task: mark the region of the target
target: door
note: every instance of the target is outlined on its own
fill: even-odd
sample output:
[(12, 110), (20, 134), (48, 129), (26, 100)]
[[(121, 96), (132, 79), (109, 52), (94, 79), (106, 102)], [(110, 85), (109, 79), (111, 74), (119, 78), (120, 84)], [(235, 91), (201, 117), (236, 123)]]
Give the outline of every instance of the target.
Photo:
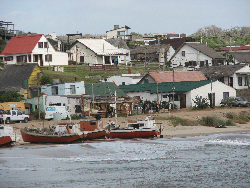
[(185, 94), (181, 94), (180, 97), (180, 108), (186, 108), (186, 95)]
[(215, 93), (208, 93), (208, 95), (210, 102), (210, 106), (212, 109), (215, 105)]
[(42, 54), (39, 54), (40, 64), (40, 66), (43, 66), (43, 61)]

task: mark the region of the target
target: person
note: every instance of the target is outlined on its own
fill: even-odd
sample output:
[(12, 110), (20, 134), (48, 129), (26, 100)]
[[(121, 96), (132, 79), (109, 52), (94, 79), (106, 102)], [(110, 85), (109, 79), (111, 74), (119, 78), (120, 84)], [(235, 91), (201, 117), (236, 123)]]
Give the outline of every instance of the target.
[(159, 108), (157, 103), (156, 106), (156, 113), (158, 113), (158, 108)]

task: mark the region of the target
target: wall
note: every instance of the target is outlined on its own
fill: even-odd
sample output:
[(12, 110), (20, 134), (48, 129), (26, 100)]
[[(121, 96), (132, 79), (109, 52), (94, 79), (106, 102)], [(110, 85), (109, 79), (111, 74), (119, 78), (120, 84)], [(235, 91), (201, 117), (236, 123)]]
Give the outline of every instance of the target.
[[(35, 86), (39, 85), (39, 81), (40, 81), (42, 76), (44, 75), (42, 71), (38, 65), (36, 65), (34, 69), (31, 74), (31, 75), (28, 80), (28, 85), (31, 86)], [(40, 74), (39, 79), (38, 79), (37, 75), (38, 73)]]
[(17, 109), (21, 111), (23, 113), (24, 110), (25, 112), (25, 106), (24, 102), (7, 102), (3, 103), (0, 103), (0, 109), (6, 110), (10, 110)]

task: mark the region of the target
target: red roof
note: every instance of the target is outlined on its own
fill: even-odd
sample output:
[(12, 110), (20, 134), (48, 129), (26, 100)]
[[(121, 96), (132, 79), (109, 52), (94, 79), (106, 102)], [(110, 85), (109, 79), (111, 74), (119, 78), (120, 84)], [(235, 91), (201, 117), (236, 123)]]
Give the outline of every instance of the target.
[[(203, 73), (200, 71), (174, 71), (174, 80), (175, 82), (188, 81), (194, 81), (207, 80)], [(154, 79), (157, 83), (168, 82), (173, 82), (173, 71), (164, 71), (160, 72), (149, 72), (149, 73)]]
[(39, 35), (20, 36), (16, 37), (12, 37), (10, 41), (8, 43), (4, 50), (2, 51), (1, 55), (19, 54), (31, 53), (40, 39), (43, 35), (41, 34), (37, 34)]
[[(232, 52), (233, 51), (246, 50), (250, 50), (250, 46), (233, 46), (235, 47), (231, 47)], [(230, 47), (223, 47), (222, 46), (221, 51), (230, 51)]]

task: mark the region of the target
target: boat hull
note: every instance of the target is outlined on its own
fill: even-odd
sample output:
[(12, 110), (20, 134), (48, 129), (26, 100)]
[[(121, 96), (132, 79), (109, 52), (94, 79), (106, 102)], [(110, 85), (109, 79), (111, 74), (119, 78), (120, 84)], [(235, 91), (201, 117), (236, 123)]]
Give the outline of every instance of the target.
[(24, 142), (39, 143), (69, 143), (84, 139), (83, 138), (83, 135), (72, 135), (68, 134), (62, 135), (46, 135), (30, 134), (27, 132), (22, 131), (24, 130), (20, 130), (22, 137)]
[(10, 136), (3, 136), (1, 137), (0, 138), (0, 146), (8, 145), (12, 143), (13, 142)]
[(146, 130), (140, 129), (142, 130), (137, 129), (135, 130), (111, 130), (108, 134), (107, 136), (110, 138), (118, 138), (125, 139), (140, 138), (153, 137), (158, 135), (158, 131), (154, 130)]
[(107, 134), (105, 130), (101, 130), (97, 131), (85, 131), (84, 134), (84, 139), (89, 140), (101, 138), (104, 138), (106, 135)]

